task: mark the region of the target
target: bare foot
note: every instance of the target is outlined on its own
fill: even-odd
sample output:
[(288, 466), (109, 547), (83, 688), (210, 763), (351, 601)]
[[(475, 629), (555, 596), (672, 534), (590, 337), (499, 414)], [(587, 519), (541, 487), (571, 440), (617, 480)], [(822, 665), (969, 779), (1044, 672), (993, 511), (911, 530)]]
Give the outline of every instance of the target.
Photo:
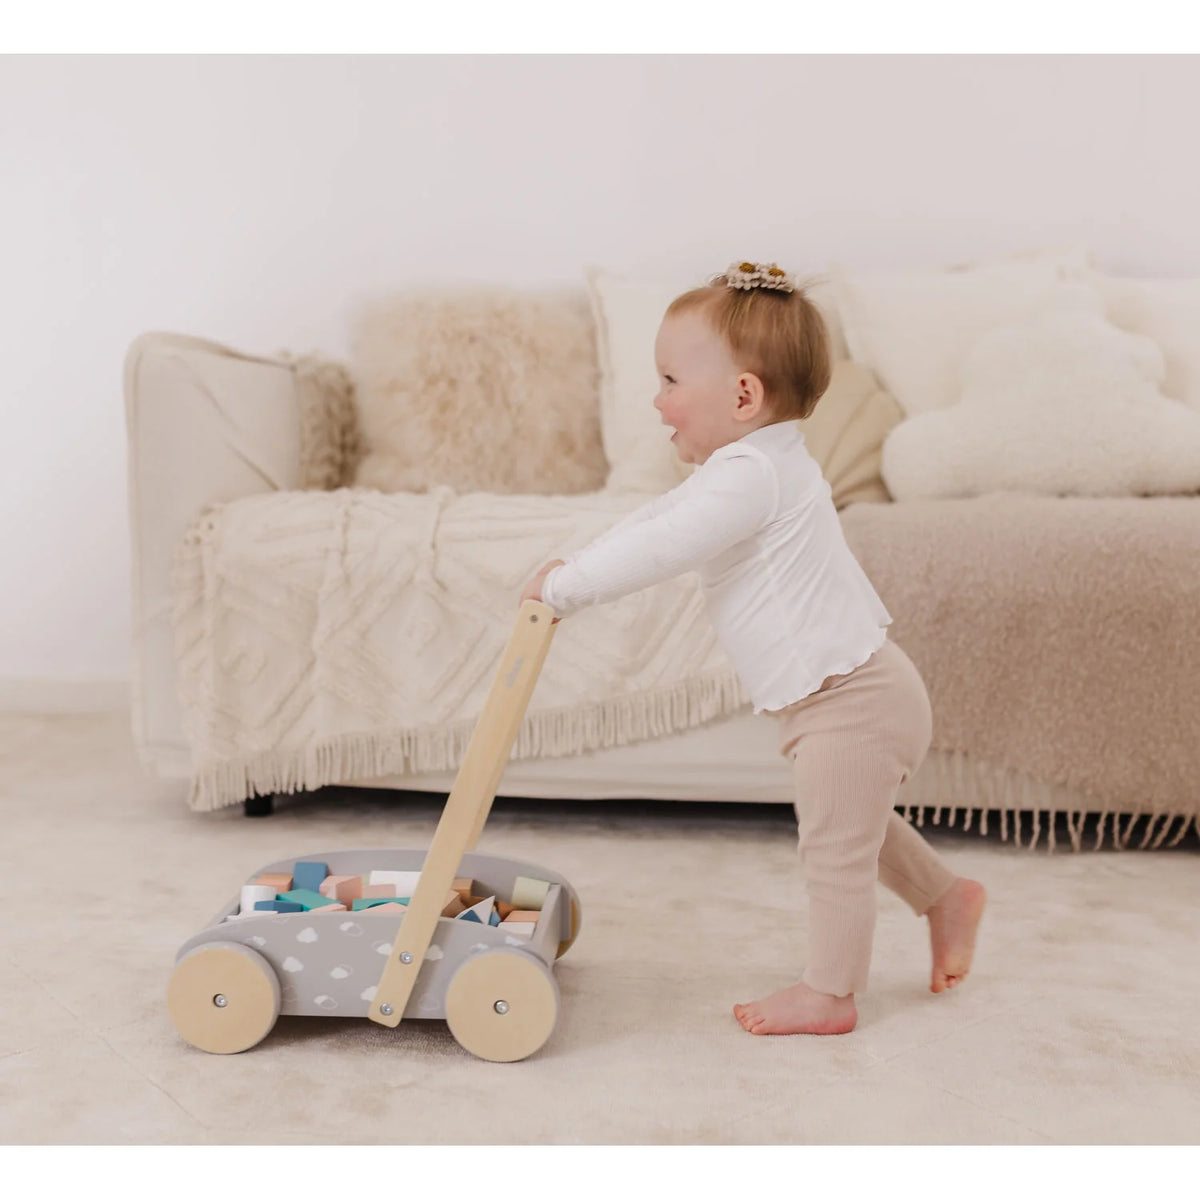
[(948, 890), (926, 913), (929, 919), (933, 962), (930, 990), (935, 993), (955, 987), (967, 977), (974, 953), (976, 932), (986, 904), (986, 890), (976, 881), (959, 876)]
[(745, 1030), (757, 1035), (802, 1033), (819, 1034), (838, 1034), (852, 1032), (858, 1019), (853, 995), (838, 997), (815, 991), (802, 982), (795, 986), (777, 991), (764, 1000), (734, 1006), (733, 1013)]

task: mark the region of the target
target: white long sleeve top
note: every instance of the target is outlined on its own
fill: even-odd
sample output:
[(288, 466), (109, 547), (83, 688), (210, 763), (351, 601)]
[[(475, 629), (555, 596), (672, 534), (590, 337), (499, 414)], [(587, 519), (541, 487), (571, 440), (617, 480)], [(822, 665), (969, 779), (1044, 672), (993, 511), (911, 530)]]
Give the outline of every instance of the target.
[(862, 663), (884, 643), (892, 619), (845, 540), (828, 485), (794, 421), (785, 421), (759, 428), (714, 452), (684, 483), (639, 508), (552, 570), (543, 580), (542, 599), (561, 617), (590, 605), (609, 602), (690, 570), (698, 570), (706, 607), (716, 635), (751, 698), (754, 714), (781, 709), (816, 691), (827, 676), (846, 673)]

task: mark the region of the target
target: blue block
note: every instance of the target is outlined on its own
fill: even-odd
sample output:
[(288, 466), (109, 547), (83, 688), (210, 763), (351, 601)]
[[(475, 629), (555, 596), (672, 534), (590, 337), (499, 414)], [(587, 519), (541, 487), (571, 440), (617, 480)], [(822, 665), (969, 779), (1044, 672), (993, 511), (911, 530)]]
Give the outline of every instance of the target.
[(475, 912), (469, 910), (460, 914), (456, 919), (483, 924), (479, 917)]
[(272, 900), (261, 900), (255, 902), (254, 911), (263, 911), (285, 913), (301, 912), (305, 911), (302, 905), (290, 901)]
[(292, 889), (297, 890), (308, 890), (314, 892), (319, 892), (320, 885), (327, 876), (329, 872), (327, 864), (323, 862), (307, 861), (295, 862), (293, 870), (293, 878)]
[(499, 926), (501, 923), (501, 919), (497, 911), (493, 910), (489, 919), (489, 925), (494, 926)]

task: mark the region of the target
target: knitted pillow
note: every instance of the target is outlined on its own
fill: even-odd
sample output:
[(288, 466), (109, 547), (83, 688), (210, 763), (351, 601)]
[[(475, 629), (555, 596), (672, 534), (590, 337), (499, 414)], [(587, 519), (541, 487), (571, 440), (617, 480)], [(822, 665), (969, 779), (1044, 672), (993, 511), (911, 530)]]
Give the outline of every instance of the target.
[(608, 471), (599, 434), (598, 376), (593, 325), (583, 291), (522, 293), (508, 288), (474, 288), (422, 291), (375, 300), (362, 307), (352, 328), (351, 370), (355, 378), (363, 454), (353, 484), (386, 492), (422, 492), (444, 484), (460, 492), (567, 494), (599, 490)]

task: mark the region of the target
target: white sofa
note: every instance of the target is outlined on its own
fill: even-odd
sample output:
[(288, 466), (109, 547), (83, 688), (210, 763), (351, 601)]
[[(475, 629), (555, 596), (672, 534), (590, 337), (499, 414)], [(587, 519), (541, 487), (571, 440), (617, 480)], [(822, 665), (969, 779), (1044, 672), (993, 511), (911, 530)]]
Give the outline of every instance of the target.
[[(998, 639), (1007, 614), (1044, 613), (1056, 603), (1087, 609), (1080, 596), (1102, 595), (1076, 569), (1092, 555), (1099, 571), (1108, 569), (1101, 530), (1121, 527), (1124, 546), (1146, 547), (1147, 562), (1166, 556), (1177, 564), (1181, 590), (1164, 595), (1158, 575), (1138, 570), (1088, 615), (1096, 639), (1110, 646), (1130, 604), (1174, 622), (1181, 602), (1199, 594), (1191, 578), (1200, 544), (1189, 533), (1200, 499), (1114, 499), (1072, 505), (1070, 499), (1013, 495), (892, 502), (879, 477), (880, 446), (902, 412), (881, 423), (877, 380), (864, 367), (842, 360), (840, 378), (854, 395), (853, 405), (811, 430), (810, 445), (831, 479), (847, 536), (896, 619), (892, 632), (925, 673), (935, 705), (935, 743), (922, 767), (902, 785), (899, 802), (915, 819), (998, 825), (1040, 837), (1043, 818), (1065, 813), (1077, 848), (1084, 814), (1112, 816), (1111, 834), (1127, 843), (1137, 818), (1146, 845), (1181, 836), (1200, 812), (1200, 794), (1182, 802), (1172, 784), (1191, 762), (1170, 761), (1160, 782), (1097, 768), (1095, 745), (1038, 760), (1021, 740), (1040, 731), (1022, 729), (1011, 692), (1000, 722), (962, 676), (975, 669), (984, 692), (1000, 679)], [(163, 778), (187, 779), (194, 765), (181, 707), (171, 571), (182, 540), (202, 512), (283, 493), (348, 486), (329, 437), (314, 438), (314, 426), (343, 423), (353, 398), (349, 372), (315, 358), (253, 356), (184, 334), (150, 333), (137, 338), (126, 355), (125, 388), (129, 443), (129, 497), (133, 559), (133, 733), (144, 767)], [(775, 722), (744, 707), (692, 729), (559, 757), (513, 758), (501, 781), (500, 794), (526, 797), (792, 802), (790, 765), (778, 755)], [(1185, 623), (1189, 644), (1155, 685), (1185, 723), (1196, 714), (1193, 688), (1198, 644)], [(315, 783), (447, 793), (454, 780), (454, 769), (315, 779)], [(1096, 689), (1081, 676), (1078, 688), (1038, 696), (1028, 711), (1074, 713), (1055, 745), (1093, 722), (1084, 710)], [(1043, 577), (1045, 563), (1060, 560), (1076, 572), (1075, 599), (1030, 600), (1030, 580)], [(974, 665), (964, 651), (962, 672), (935, 661), (942, 633), (987, 649)], [(939, 747), (936, 730), (979, 700), (973, 730)], [(613, 516), (644, 501), (644, 494), (623, 491), (611, 498)], [(249, 788), (243, 796), (248, 814), (269, 810), (269, 797)], [(995, 546), (979, 556), (969, 592), (967, 560), (983, 537)], [(1147, 740), (1128, 745), (1107, 748), (1132, 762)], [(1119, 695), (1113, 709), (1095, 717), (1122, 728)], [(937, 545), (964, 559), (962, 571), (938, 558)], [(955, 604), (968, 594), (979, 618)], [(604, 362), (604, 385), (611, 388), (615, 367)], [(1042, 718), (1049, 746), (1056, 731)], [(1072, 612), (1060, 627), (1080, 624)], [(1153, 544), (1161, 520), (1162, 545)]]

